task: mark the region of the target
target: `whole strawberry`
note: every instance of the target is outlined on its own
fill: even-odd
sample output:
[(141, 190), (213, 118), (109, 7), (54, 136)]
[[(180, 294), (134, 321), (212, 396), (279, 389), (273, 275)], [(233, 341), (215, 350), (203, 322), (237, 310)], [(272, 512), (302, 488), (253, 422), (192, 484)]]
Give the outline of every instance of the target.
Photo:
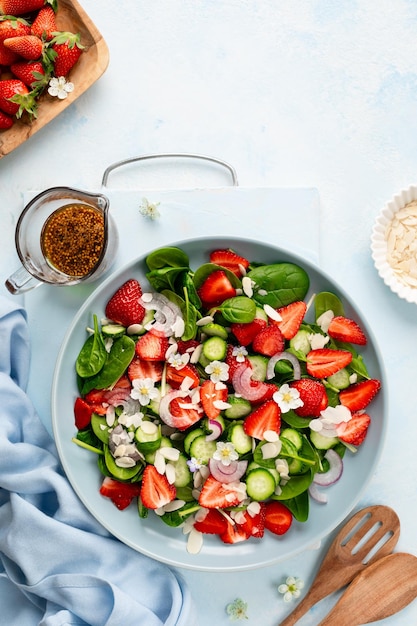
[(47, 41), (53, 39), (53, 33), (57, 31), (55, 11), (51, 5), (48, 5), (41, 8), (32, 24), (31, 29), (31, 34), (39, 37)]
[(7, 79), (5, 80), (0, 80), (0, 110), (9, 115), (18, 117), (19, 119), (25, 110), (32, 116), (36, 117), (36, 104), (34, 95), (30, 93), (28, 88), (20, 79)]
[(24, 59), (29, 60), (35, 60), (41, 57), (43, 50), (43, 45), (41, 39), (34, 35), (23, 35), (20, 36), (8, 38), (4, 40), (4, 46), (17, 54)]
[(2, 130), (11, 128), (14, 122), (13, 118), (8, 115), (2, 111), (0, 111), (0, 129), (2, 129)]
[(327, 407), (328, 401), (326, 391), (324, 385), (319, 381), (312, 380), (308, 378), (303, 378), (290, 383), (290, 387), (297, 389), (303, 402), (303, 406), (295, 409), (296, 414), (303, 417), (318, 417), (321, 411)]
[(9, 66), (13, 63), (19, 59), (18, 55), (4, 45), (3, 41), (0, 41), (0, 66)]
[(13, 37), (21, 36), (30, 34), (31, 28), (28, 22), (22, 18), (19, 18), (11, 16), (2, 16), (0, 19), (0, 41), (3, 41), (8, 38)]
[(29, 87), (33, 89), (40, 85), (46, 84), (47, 78), (45, 80), (45, 71), (41, 61), (21, 61), (12, 64), (10, 67), (12, 73)]
[(65, 77), (76, 63), (81, 55), (84, 46), (80, 42), (80, 33), (75, 34), (68, 32), (59, 32), (51, 41), (51, 48), (54, 54), (54, 74), (58, 77), (62, 76)]
[(56, 0), (0, 0), (0, 12), (4, 15), (11, 15), (16, 16), (25, 14), (30, 13), (39, 9), (46, 4), (56, 5)]

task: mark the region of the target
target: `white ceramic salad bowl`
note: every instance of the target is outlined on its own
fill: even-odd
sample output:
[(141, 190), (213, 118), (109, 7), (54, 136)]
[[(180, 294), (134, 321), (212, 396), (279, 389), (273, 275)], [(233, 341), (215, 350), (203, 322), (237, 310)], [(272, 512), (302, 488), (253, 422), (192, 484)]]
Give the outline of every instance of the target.
[(95, 455), (74, 444), (71, 440), (76, 434), (73, 411), (74, 401), (78, 393), (74, 366), (78, 353), (86, 338), (86, 327), (91, 325), (92, 316), (104, 317), (105, 304), (114, 292), (129, 278), (137, 278), (146, 289), (145, 256), (131, 262), (104, 281), (92, 294), (78, 312), (67, 332), (57, 360), (52, 389), (52, 418), (55, 440), (64, 469), (74, 489), (88, 510), (109, 532), (134, 549), (170, 565), (204, 571), (220, 571), (227, 572), (252, 569), (280, 562), (314, 546), (344, 520), (356, 505), (372, 477), (381, 454), (385, 434), (387, 404), (384, 391), (385, 379), (382, 362), (370, 328), (347, 294), (317, 267), (287, 251), (247, 239), (218, 237), (194, 239), (170, 244), (181, 248), (189, 255), (191, 268), (195, 269), (208, 259), (209, 250), (230, 247), (251, 261), (270, 263), (285, 261), (299, 264), (309, 273), (310, 288), (305, 301), (313, 294), (322, 291), (332, 291), (343, 300), (346, 315), (355, 319), (367, 333), (368, 343), (361, 351), (371, 376), (382, 381), (382, 390), (373, 402), (371, 411), (372, 423), (365, 441), (354, 454), (348, 451), (344, 458), (344, 472), (340, 480), (327, 489), (328, 503), (311, 502), (309, 518), (305, 523), (294, 522), (289, 532), (281, 537), (265, 531), (263, 539), (253, 539), (232, 545), (225, 545), (215, 536), (205, 536), (202, 550), (197, 554), (189, 554), (186, 549), (187, 538), (180, 529), (167, 526), (151, 512), (145, 520), (139, 518), (136, 506), (132, 505), (120, 512), (109, 499), (101, 496), (99, 490), (102, 479), (97, 467)]

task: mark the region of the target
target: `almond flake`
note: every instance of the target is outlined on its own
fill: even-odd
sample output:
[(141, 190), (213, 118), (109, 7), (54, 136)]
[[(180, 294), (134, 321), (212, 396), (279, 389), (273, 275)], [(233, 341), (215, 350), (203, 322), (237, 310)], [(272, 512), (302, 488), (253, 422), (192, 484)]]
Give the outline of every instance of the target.
[(203, 542), (203, 534), (194, 529), (192, 529), (189, 534), (187, 544), (187, 551), (191, 554), (198, 554), (202, 548)]

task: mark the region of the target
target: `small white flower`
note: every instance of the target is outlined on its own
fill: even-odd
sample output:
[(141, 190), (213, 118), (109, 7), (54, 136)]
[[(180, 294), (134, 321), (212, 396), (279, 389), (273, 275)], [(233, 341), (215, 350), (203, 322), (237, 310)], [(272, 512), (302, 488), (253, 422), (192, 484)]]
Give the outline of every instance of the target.
[(150, 377), (145, 379), (134, 379), (132, 382), (132, 389), (130, 394), (133, 399), (137, 399), (139, 401), (140, 405), (145, 406), (149, 404), (151, 400), (158, 398), (158, 390), (154, 387), (154, 382)]
[(204, 465), (198, 461), (195, 457), (191, 457), (191, 459), (187, 460), (187, 464), (189, 468), (189, 470), (193, 473), (199, 470)]
[(205, 368), (205, 372), (210, 375), (210, 379), (215, 383), (223, 381), (227, 381), (229, 376), (229, 367), (227, 363), (216, 360), (208, 364)]
[(219, 461), (226, 466), (229, 466), (231, 462), (237, 460), (239, 456), (234, 447), (233, 443), (229, 442), (217, 442), (216, 446), (216, 450), (213, 455), (214, 459)]
[(248, 354), (248, 353), (247, 349), (243, 346), (235, 346), (232, 351), (232, 356), (235, 357), (237, 362), (244, 362), (245, 358)]
[(283, 384), (279, 389), (279, 390), (274, 393), (273, 398), (280, 408), (282, 413), (285, 413), (292, 409), (300, 408), (304, 403), (300, 396), (299, 392), (296, 388), (292, 388), (287, 384)]
[(168, 358), (168, 363), (176, 369), (180, 369), (182, 368), (189, 362), (190, 358), (190, 354), (188, 353), (181, 354), (177, 352), (175, 353), (171, 353)]
[(50, 78), (48, 91), (49, 95), (54, 97), (58, 97), (58, 99), (65, 99), (68, 95), (70, 93), (74, 90), (74, 84), (66, 81), (65, 77), (61, 76), (57, 77)]
[(150, 203), (146, 198), (142, 198), (142, 204), (139, 209), (140, 212), (143, 216), (148, 217), (151, 219), (155, 219), (159, 217), (161, 215), (160, 214), (157, 207), (158, 207), (160, 203)]
[(247, 612), (248, 604), (240, 598), (236, 598), (234, 601), (226, 606), (226, 612), (228, 615), (230, 620), (233, 621), (248, 619)]
[(283, 598), (285, 602), (290, 602), (294, 598), (298, 598), (304, 586), (304, 582), (300, 578), (296, 578), (289, 576), (283, 584), (279, 585), (278, 589), (279, 593), (283, 594)]

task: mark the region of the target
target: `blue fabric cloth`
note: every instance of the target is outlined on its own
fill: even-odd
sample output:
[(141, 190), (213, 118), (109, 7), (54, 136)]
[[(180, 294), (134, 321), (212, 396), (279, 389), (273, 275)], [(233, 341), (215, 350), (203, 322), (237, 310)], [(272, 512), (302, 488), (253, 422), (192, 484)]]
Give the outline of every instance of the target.
[(179, 575), (166, 566), (138, 553), (112, 537), (88, 512), (76, 496), (62, 471), (54, 444), (35, 411), (25, 391), (28, 378), (30, 353), (28, 330), (24, 309), (0, 295), (0, 623), (9, 626), (62, 626), (66, 625), (111, 626), (197, 626), (190, 594)]

